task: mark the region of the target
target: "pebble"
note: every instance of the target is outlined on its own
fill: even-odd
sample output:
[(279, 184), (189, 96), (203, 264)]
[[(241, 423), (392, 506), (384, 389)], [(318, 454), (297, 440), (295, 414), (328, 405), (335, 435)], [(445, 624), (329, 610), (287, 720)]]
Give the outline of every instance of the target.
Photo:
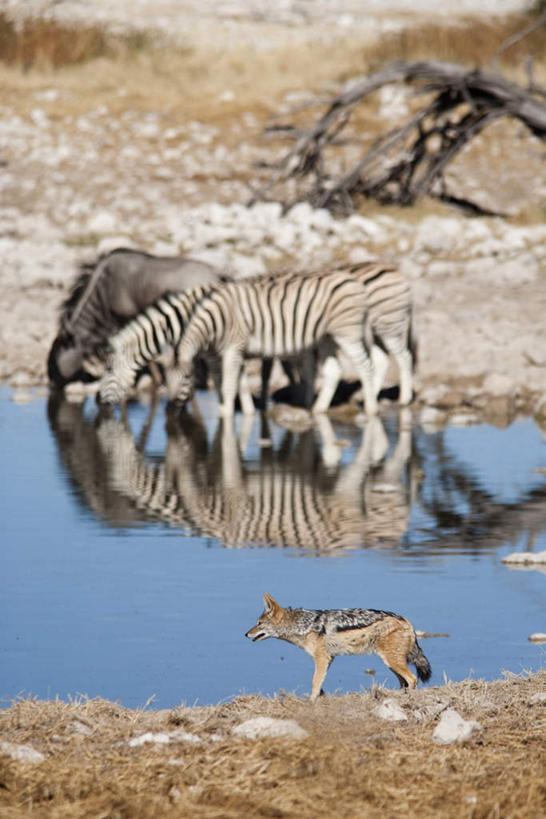
[(45, 755), (29, 745), (23, 744), (18, 744), (4, 741), (0, 743), (0, 753), (8, 756), (17, 761), (35, 764), (45, 761), (46, 757)]
[(546, 550), (538, 552), (514, 552), (502, 558), (502, 562), (506, 564), (526, 564), (530, 565), (537, 564), (546, 564)]
[(403, 709), (397, 701), (393, 699), (386, 699), (376, 708), (376, 714), (382, 719), (390, 721), (406, 721), (408, 718)]
[(303, 739), (308, 736), (308, 732), (303, 729), (296, 721), (289, 719), (276, 719), (268, 717), (257, 717), (245, 721), (236, 726), (231, 730), (236, 737), (252, 739), (267, 737), (283, 737), (297, 739)]
[(434, 742), (445, 745), (468, 740), (476, 730), (482, 730), (482, 726), (477, 722), (472, 720), (466, 720), (454, 709), (449, 709), (445, 710), (442, 714), (438, 724), (431, 735)]

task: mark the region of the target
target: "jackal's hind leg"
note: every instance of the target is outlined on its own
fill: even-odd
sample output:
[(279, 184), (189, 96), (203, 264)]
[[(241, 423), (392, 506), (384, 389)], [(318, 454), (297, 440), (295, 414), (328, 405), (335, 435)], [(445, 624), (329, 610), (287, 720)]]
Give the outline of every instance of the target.
[(388, 667), (396, 676), (399, 682), (401, 688), (408, 688), (413, 689), (417, 687), (417, 678), (412, 672), (405, 661), (398, 657), (378, 651), (378, 655)]

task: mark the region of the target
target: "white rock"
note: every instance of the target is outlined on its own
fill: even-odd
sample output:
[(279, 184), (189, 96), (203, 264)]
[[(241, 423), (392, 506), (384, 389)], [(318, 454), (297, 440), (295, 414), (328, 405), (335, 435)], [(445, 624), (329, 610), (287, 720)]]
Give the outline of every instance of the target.
[(301, 225), (309, 226), (312, 224), (313, 216), (313, 209), (309, 203), (305, 202), (299, 202), (290, 209), (286, 215), (286, 218), (292, 222)]
[(350, 228), (351, 232), (361, 233), (379, 242), (385, 235), (384, 229), (374, 221), (357, 214), (352, 214), (346, 221), (346, 225)]
[(541, 704), (545, 703), (546, 705), (546, 692), (537, 692), (529, 698), (529, 703), (532, 704)]
[(170, 738), (168, 732), (147, 732), (139, 736), (130, 739), (127, 744), (131, 747), (138, 747), (147, 743), (162, 744), (170, 744)]
[(438, 428), (445, 425), (446, 417), (446, 413), (434, 407), (427, 406), (422, 409), (420, 413), (419, 420), (420, 425), (424, 428), (431, 427)]
[(236, 272), (236, 278), (240, 278), (264, 274), (267, 268), (262, 258), (258, 256), (253, 256), (251, 257), (240, 254), (231, 254), (230, 265)]
[(546, 563), (546, 550), (539, 552), (514, 552), (502, 558), (502, 562), (506, 564), (539, 564)]
[(458, 741), (464, 741), (470, 738), (474, 731), (483, 729), (477, 721), (463, 719), (457, 711), (453, 709), (448, 709), (442, 713), (439, 723), (435, 728), (432, 735), (433, 740), (439, 744), (451, 744)]
[(376, 713), (380, 718), (391, 721), (407, 721), (407, 715), (397, 701), (393, 699), (386, 699), (376, 708)]
[(36, 764), (43, 762), (46, 758), (46, 756), (29, 745), (23, 744), (18, 744), (5, 741), (0, 743), (0, 754), (7, 755), (18, 761)]
[(515, 383), (513, 379), (506, 375), (493, 372), (486, 377), (483, 383), (483, 390), (487, 393), (494, 396), (501, 396), (510, 395), (515, 390)]
[(79, 720), (75, 719), (67, 726), (67, 731), (82, 735), (88, 736), (92, 734), (92, 729), (84, 723)]
[(245, 721), (236, 726), (232, 729), (232, 733), (239, 737), (252, 739), (264, 737), (284, 737), (298, 739), (303, 739), (308, 736), (308, 732), (301, 728), (298, 723), (293, 720), (287, 719), (276, 719), (268, 717), (257, 717)]
[(316, 208), (313, 212), (310, 224), (316, 230), (325, 233), (329, 232), (332, 228), (333, 219), (329, 211), (323, 208)]
[(477, 415), (473, 413), (457, 413), (449, 417), (449, 424), (455, 426), (470, 426), (479, 423), (479, 419)]
[(194, 734), (187, 733), (182, 729), (178, 729), (170, 732), (146, 732), (138, 737), (134, 737), (127, 742), (130, 747), (138, 747), (147, 743), (160, 744), (169, 744), (172, 742), (187, 742), (195, 744), (202, 742), (201, 738)]
[(87, 230), (91, 233), (104, 234), (113, 232), (116, 228), (116, 219), (112, 214), (106, 211), (100, 211), (92, 216), (87, 222)]

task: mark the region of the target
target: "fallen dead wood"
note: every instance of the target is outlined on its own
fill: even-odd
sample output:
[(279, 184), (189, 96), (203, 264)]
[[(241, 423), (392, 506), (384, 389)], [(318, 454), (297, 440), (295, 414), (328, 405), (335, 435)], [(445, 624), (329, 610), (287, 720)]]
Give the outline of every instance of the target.
[[(343, 93), (331, 100), (325, 113), (309, 128), (303, 131), (287, 126), (274, 129), (295, 137), (295, 145), (278, 163), (263, 163), (273, 172), (266, 184), (254, 193), (250, 203), (270, 198), (278, 185), (289, 179), (296, 180), (296, 194), (293, 201), (285, 203), (287, 208), (297, 201), (307, 200), (314, 206), (347, 212), (353, 209), (355, 197), (362, 195), (385, 203), (409, 205), (422, 195), (428, 195), (478, 213), (487, 213), (484, 208), (449, 191), (444, 176), (445, 168), (465, 146), (487, 126), (503, 116), (519, 119), (538, 139), (546, 139), (546, 107), (542, 101), (544, 90), (533, 86), (527, 89), (507, 80), (501, 75), (466, 69), (459, 65), (436, 61), (396, 62), (354, 83)], [(413, 84), (417, 93), (434, 96), (415, 115), (399, 127), (379, 136), (371, 147), (344, 173), (334, 173), (329, 165), (325, 150), (340, 143), (340, 136), (358, 105), (375, 90), (396, 83)]]

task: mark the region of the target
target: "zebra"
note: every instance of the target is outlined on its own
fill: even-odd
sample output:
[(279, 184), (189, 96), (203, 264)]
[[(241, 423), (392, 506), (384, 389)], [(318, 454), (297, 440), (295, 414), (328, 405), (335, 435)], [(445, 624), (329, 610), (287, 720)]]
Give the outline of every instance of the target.
[(48, 353), (47, 366), (50, 383), (58, 389), (73, 381), (92, 382), (102, 375), (108, 338), (117, 332), (133, 317), (168, 291), (180, 291), (202, 284), (213, 284), (225, 278), (224, 274), (207, 263), (188, 257), (159, 257), (140, 251), (124, 248), (118, 248), (101, 257), (94, 264), (82, 264), (78, 275), (72, 285), (70, 295), (62, 305), (58, 332)]
[[(101, 379), (97, 399), (99, 404), (105, 406), (115, 405), (123, 400), (134, 382), (136, 374), (170, 347), (174, 348), (176, 361), (176, 347), (195, 310), (201, 301), (216, 292), (220, 285), (202, 285), (192, 289), (176, 293), (168, 293), (138, 315), (116, 334), (109, 339), (106, 371)], [(241, 378), (239, 393), (244, 414), (253, 414), (254, 404), (246, 377)], [(213, 365), (212, 372), (218, 387), (218, 369)], [(172, 381), (173, 375), (167, 372), (167, 385)]]
[[(401, 403), (409, 403), (412, 397), (411, 302), (407, 283), (396, 269), (376, 263), (364, 263), (347, 268), (310, 274), (267, 275), (225, 284), (198, 304), (178, 346), (178, 365), (168, 386), (170, 400), (184, 404), (192, 394), (192, 361), (202, 350), (211, 349), (221, 355), (222, 371), (220, 415), (227, 418), (233, 414), (237, 383), (244, 355), (265, 358), (295, 356), (326, 344), (323, 367), (323, 383), (319, 395), (312, 408), (313, 413), (326, 412), (341, 375), (341, 367), (333, 349), (345, 356), (353, 365), (362, 384), (367, 415), (376, 415), (378, 383), (370, 356), (374, 335), (383, 343), (377, 356), (379, 376), (383, 380), (387, 362), (387, 350), (392, 353), (399, 366)], [(381, 280), (383, 296), (375, 296), (374, 282)], [(376, 326), (371, 326), (371, 303)], [(389, 273), (393, 288), (386, 286)], [(384, 306), (389, 299), (393, 306)]]
[[(410, 403), (413, 398), (412, 375), (417, 359), (417, 346), (414, 330), (412, 297), (409, 283), (396, 267), (373, 262), (363, 262), (341, 266), (337, 269), (359, 277), (366, 291), (369, 324), (373, 335), (372, 360), (374, 369), (375, 391), (377, 395), (383, 385), (388, 365), (390, 353), (398, 365), (400, 382), (399, 403), (404, 406)], [(301, 396), (303, 407), (311, 408), (314, 398), (314, 385), (317, 372), (322, 365), (322, 376), (328, 380), (321, 394), (321, 404), (330, 405), (342, 371), (342, 360), (336, 354), (333, 344), (327, 339), (323, 339), (316, 348), (292, 362), (282, 362), (290, 381), (290, 390)], [(262, 402), (267, 394), (267, 373), (272, 370), (269, 362), (262, 372)]]

